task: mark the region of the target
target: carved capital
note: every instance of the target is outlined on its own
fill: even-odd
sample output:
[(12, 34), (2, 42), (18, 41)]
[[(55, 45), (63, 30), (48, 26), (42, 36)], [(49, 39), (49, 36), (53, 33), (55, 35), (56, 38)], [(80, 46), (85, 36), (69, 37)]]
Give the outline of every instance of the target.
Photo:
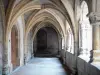
[(96, 12), (92, 12), (87, 15), (89, 18), (91, 25), (100, 25), (100, 14)]

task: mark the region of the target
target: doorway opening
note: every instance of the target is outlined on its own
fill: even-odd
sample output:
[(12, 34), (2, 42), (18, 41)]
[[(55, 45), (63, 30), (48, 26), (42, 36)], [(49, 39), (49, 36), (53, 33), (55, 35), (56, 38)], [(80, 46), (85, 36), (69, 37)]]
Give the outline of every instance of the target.
[(20, 63), (19, 52), (19, 43), (18, 45), (19, 41), (18, 36), (18, 31), (16, 27), (15, 26), (12, 28), (11, 35), (11, 61), (13, 68), (14, 71), (19, 65), (20, 67)]
[(51, 27), (44, 27), (40, 29), (39, 29), (34, 39), (33, 43), (33, 47), (34, 55), (38, 57), (56, 57), (59, 53), (59, 44), (58, 35), (56, 31), (56, 30)]

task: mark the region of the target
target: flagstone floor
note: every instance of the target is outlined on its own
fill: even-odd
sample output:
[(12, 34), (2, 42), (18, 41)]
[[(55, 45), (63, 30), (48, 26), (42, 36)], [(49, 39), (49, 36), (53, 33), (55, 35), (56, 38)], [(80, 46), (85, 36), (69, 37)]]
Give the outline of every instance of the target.
[(25, 65), (13, 72), (11, 75), (68, 75), (62, 65), (59, 59), (57, 58), (42, 58), (36, 57), (32, 59)]

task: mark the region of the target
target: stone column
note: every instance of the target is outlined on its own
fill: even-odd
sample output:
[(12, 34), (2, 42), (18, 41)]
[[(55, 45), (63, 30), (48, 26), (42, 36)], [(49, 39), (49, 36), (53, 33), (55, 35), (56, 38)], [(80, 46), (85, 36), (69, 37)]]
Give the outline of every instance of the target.
[[(78, 57), (79, 57), (87, 62), (89, 62), (90, 61), (90, 52), (92, 49), (91, 49), (91, 46), (92, 46), (91, 40), (92, 41), (92, 29), (91, 26), (89, 26), (90, 24), (88, 23), (88, 19), (86, 19), (86, 21), (82, 21), (82, 22), (80, 21), (80, 23), (79, 23), (79, 56)], [(88, 26), (86, 27), (86, 25)], [(91, 31), (90, 31), (91, 28)], [(87, 23), (87, 24), (86, 24)], [(90, 28), (89, 28), (90, 27)]]
[(98, 25), (93, 25), (93, 63), (98, 62), (100, 62), (100, 26)]
[(3, 70), (2, 74), (4, 75), (8, 75), (9, 73), (9, 67), (7, 61), (8, 63), (8, 58), (7, 60), (8, 54), (6, 49), (3, 54), (3, 60), (4, 58), (3, 63)]
[(8, 59), (8, 50), (5, 44), (5, 42), (4, 42), (6, 37), (5, 36), (5, 28), (6, 30), (5, 25), (5, 15), (4, 6), (1, 0), (0, 1), (0, 75), (8, 75), (9, 73)]
[(74, 41), (74, 55), (77, 57), (79, 54), (79, 33), (77, 29), (77, 33), (73, 36), (75, 36)]
[(95, 65), (99, 64), (100, 66), (100, 18), (98, 13), (92, 13), (94, 12), (90, 13), (89, 18), (90, 16), (90, 21), (93, 28), (92, 27), (93, 31), (93, 43), (92, 48), (93, 46), (92, 55), (93, 60), (92, 64), (97, 64)]
[(28, 60), (28, 53), (29, 45), (28, 44), (24, 44), (25, 49), (24, 56), (24, 64), (27, 64)]

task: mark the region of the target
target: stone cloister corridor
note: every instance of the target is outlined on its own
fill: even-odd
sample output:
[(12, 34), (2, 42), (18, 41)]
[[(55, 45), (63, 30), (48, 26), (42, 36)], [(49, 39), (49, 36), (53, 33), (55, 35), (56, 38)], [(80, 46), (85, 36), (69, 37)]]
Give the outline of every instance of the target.
[(100, 0), (0, 0), (0, 75), (100, 75)]

